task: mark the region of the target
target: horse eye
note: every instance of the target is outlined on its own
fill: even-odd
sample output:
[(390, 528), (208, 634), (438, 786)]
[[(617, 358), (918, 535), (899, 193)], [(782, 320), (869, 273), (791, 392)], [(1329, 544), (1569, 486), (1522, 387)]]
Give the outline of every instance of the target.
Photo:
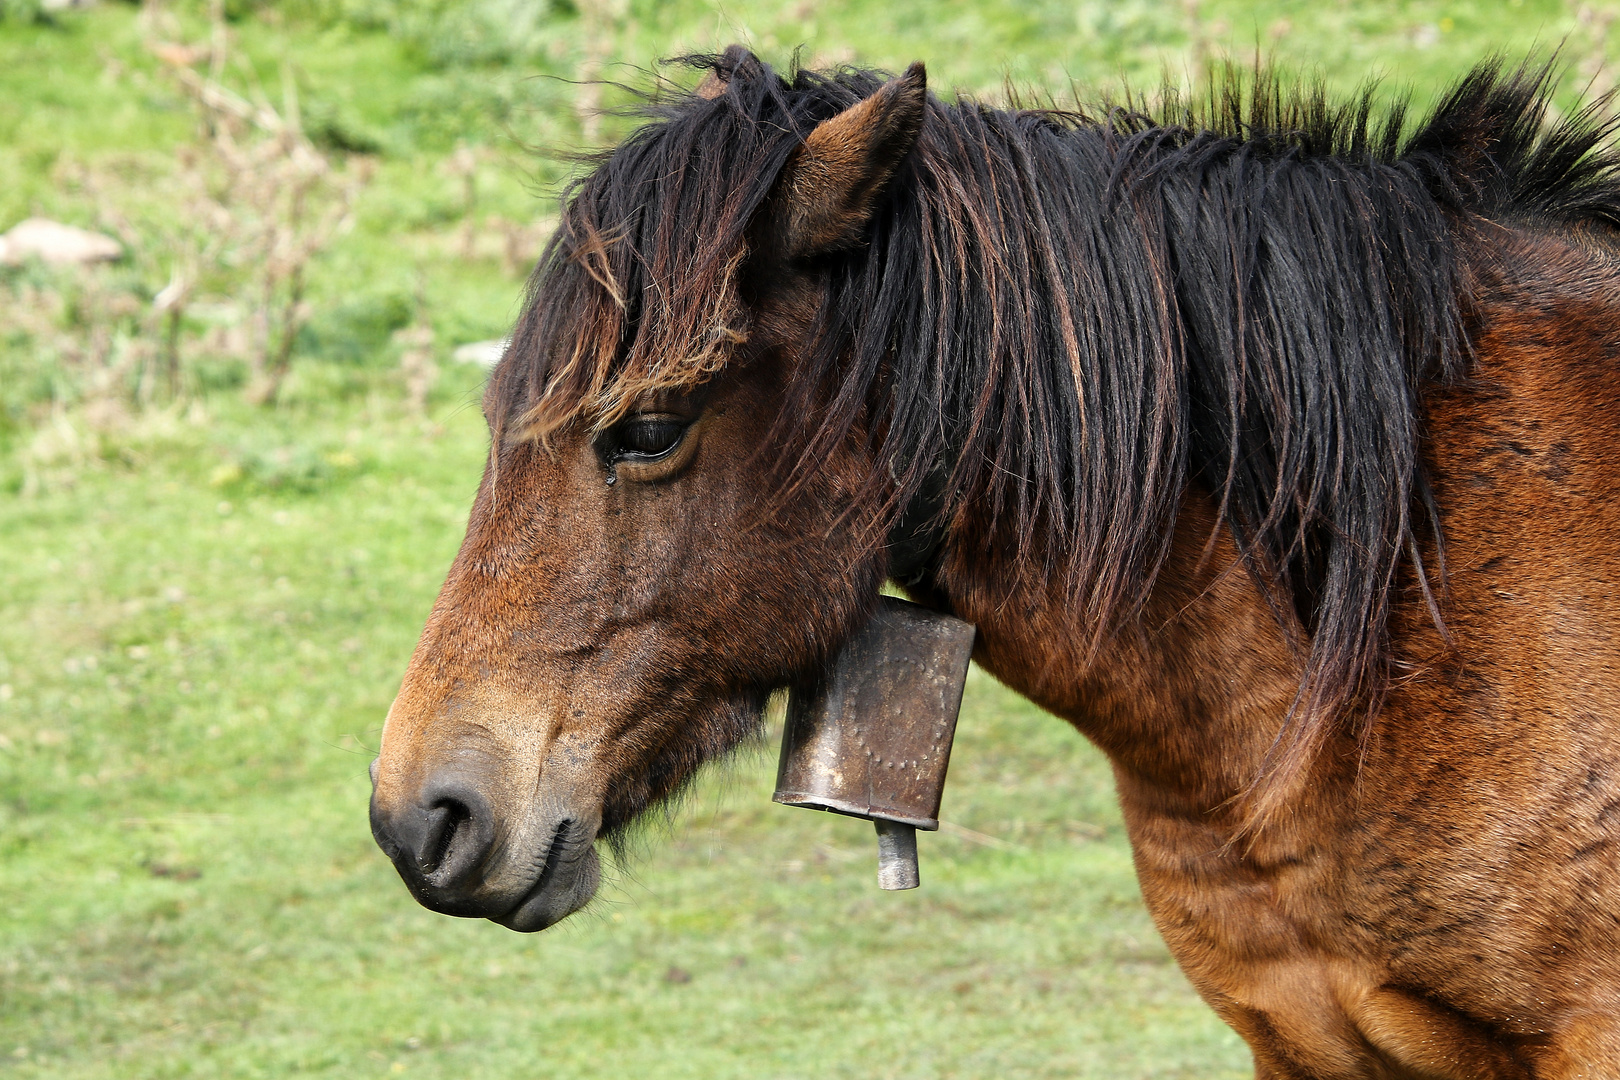
[(631, 457), (658, 457), (670, 451), (679, 441), (687, 426), (679, 420), (661, 417), (644, 417), (633, 417), (614, 428), (614, 441), (620, 456)]

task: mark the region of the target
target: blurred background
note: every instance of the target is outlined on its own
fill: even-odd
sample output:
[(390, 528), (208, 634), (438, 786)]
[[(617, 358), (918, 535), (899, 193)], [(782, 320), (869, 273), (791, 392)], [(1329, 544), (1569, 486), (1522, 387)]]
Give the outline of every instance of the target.
[(600, 78), (646, 87), (659, 58), (745, 41), (771, 62), (899, 67), (924, 58), (936, 91), (1069, 100), (1197, 81), (1213, 62), (1267, 56), (1345, 92), (1372, 76), (1423, 105), (1482, 55), (1563, 51), (1562, 108), (1613, 83), (1605, 62), (1620, 1), (1350, 2), (871, 0), (347, 0), (0, 1), (0, 1012), (0, 1076), (33, 1077), (1232, 1077), (1249, 1076), (1247, 1052), (1182, 979), (1141, 907), (1105, 764), (1073, 731), (974, 673), (938, 834), (922, 838), (922, 890), (878, 892), (869, 824), (770, 805), (775, 735), (714, 771), (622, 867), (590, 910), (537, 937), (435, 915), (413, 903), (367, 832), (367, 770), (389, 701), (462, 531), (487, 441), (476, 397), (573, 169), (565, 153), (615, 142), (626, 122), (599, 112), (626, 99)]

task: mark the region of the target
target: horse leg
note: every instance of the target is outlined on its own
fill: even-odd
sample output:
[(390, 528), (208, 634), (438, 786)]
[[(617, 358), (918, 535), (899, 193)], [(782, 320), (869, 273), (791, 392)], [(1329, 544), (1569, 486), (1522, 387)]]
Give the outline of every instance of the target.
[(1534, 1076), (1539, 1080), (1603, 1080), (1620, 1075), (1620, 1019), (1611, 1011), (1592, 1011), (1565, 1019), (1554, 1038), (1527, 1055), (1534, 1061)]
[(1400, 1068), (1415, 1075), (1436, 1080), (1528, 1080), (1533, 1075), (1498, 1040), (1461, 1013), (1386, 985), (1372, 991), (1350, 1010), (1353, 1021), (1366, 1040)]

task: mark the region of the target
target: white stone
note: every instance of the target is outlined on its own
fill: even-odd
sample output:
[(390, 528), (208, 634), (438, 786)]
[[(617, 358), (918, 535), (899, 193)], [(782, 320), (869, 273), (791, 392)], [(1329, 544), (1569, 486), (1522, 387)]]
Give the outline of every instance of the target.
[(122, 245), (113, 238), (43, 218), (28, 218), (0, 237), (0, 262), (16, 266), (32, 256), (51, 264), (85, 264), (119, 259), (123, 253)]
[(452, 354), (453, 359), (457, 362), (477, 365), (486, 368), (492, 368), (499, 362), (508, 344), (508, 339), (496, 339), (465, 344), (456, 348)]

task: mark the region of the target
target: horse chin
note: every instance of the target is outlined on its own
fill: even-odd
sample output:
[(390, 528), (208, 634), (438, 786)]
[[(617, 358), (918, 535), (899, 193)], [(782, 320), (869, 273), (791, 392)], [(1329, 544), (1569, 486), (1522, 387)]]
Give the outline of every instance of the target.
[(549, 854), (546, 863), (534, 885), (507, 915), (490, 920), (515, 931), (529, 933), (545, 929), (585, 906), (594, 896), (600, 883), (600, 860), (591, 838), (571, 838), (560, 833), (553, 852)]

